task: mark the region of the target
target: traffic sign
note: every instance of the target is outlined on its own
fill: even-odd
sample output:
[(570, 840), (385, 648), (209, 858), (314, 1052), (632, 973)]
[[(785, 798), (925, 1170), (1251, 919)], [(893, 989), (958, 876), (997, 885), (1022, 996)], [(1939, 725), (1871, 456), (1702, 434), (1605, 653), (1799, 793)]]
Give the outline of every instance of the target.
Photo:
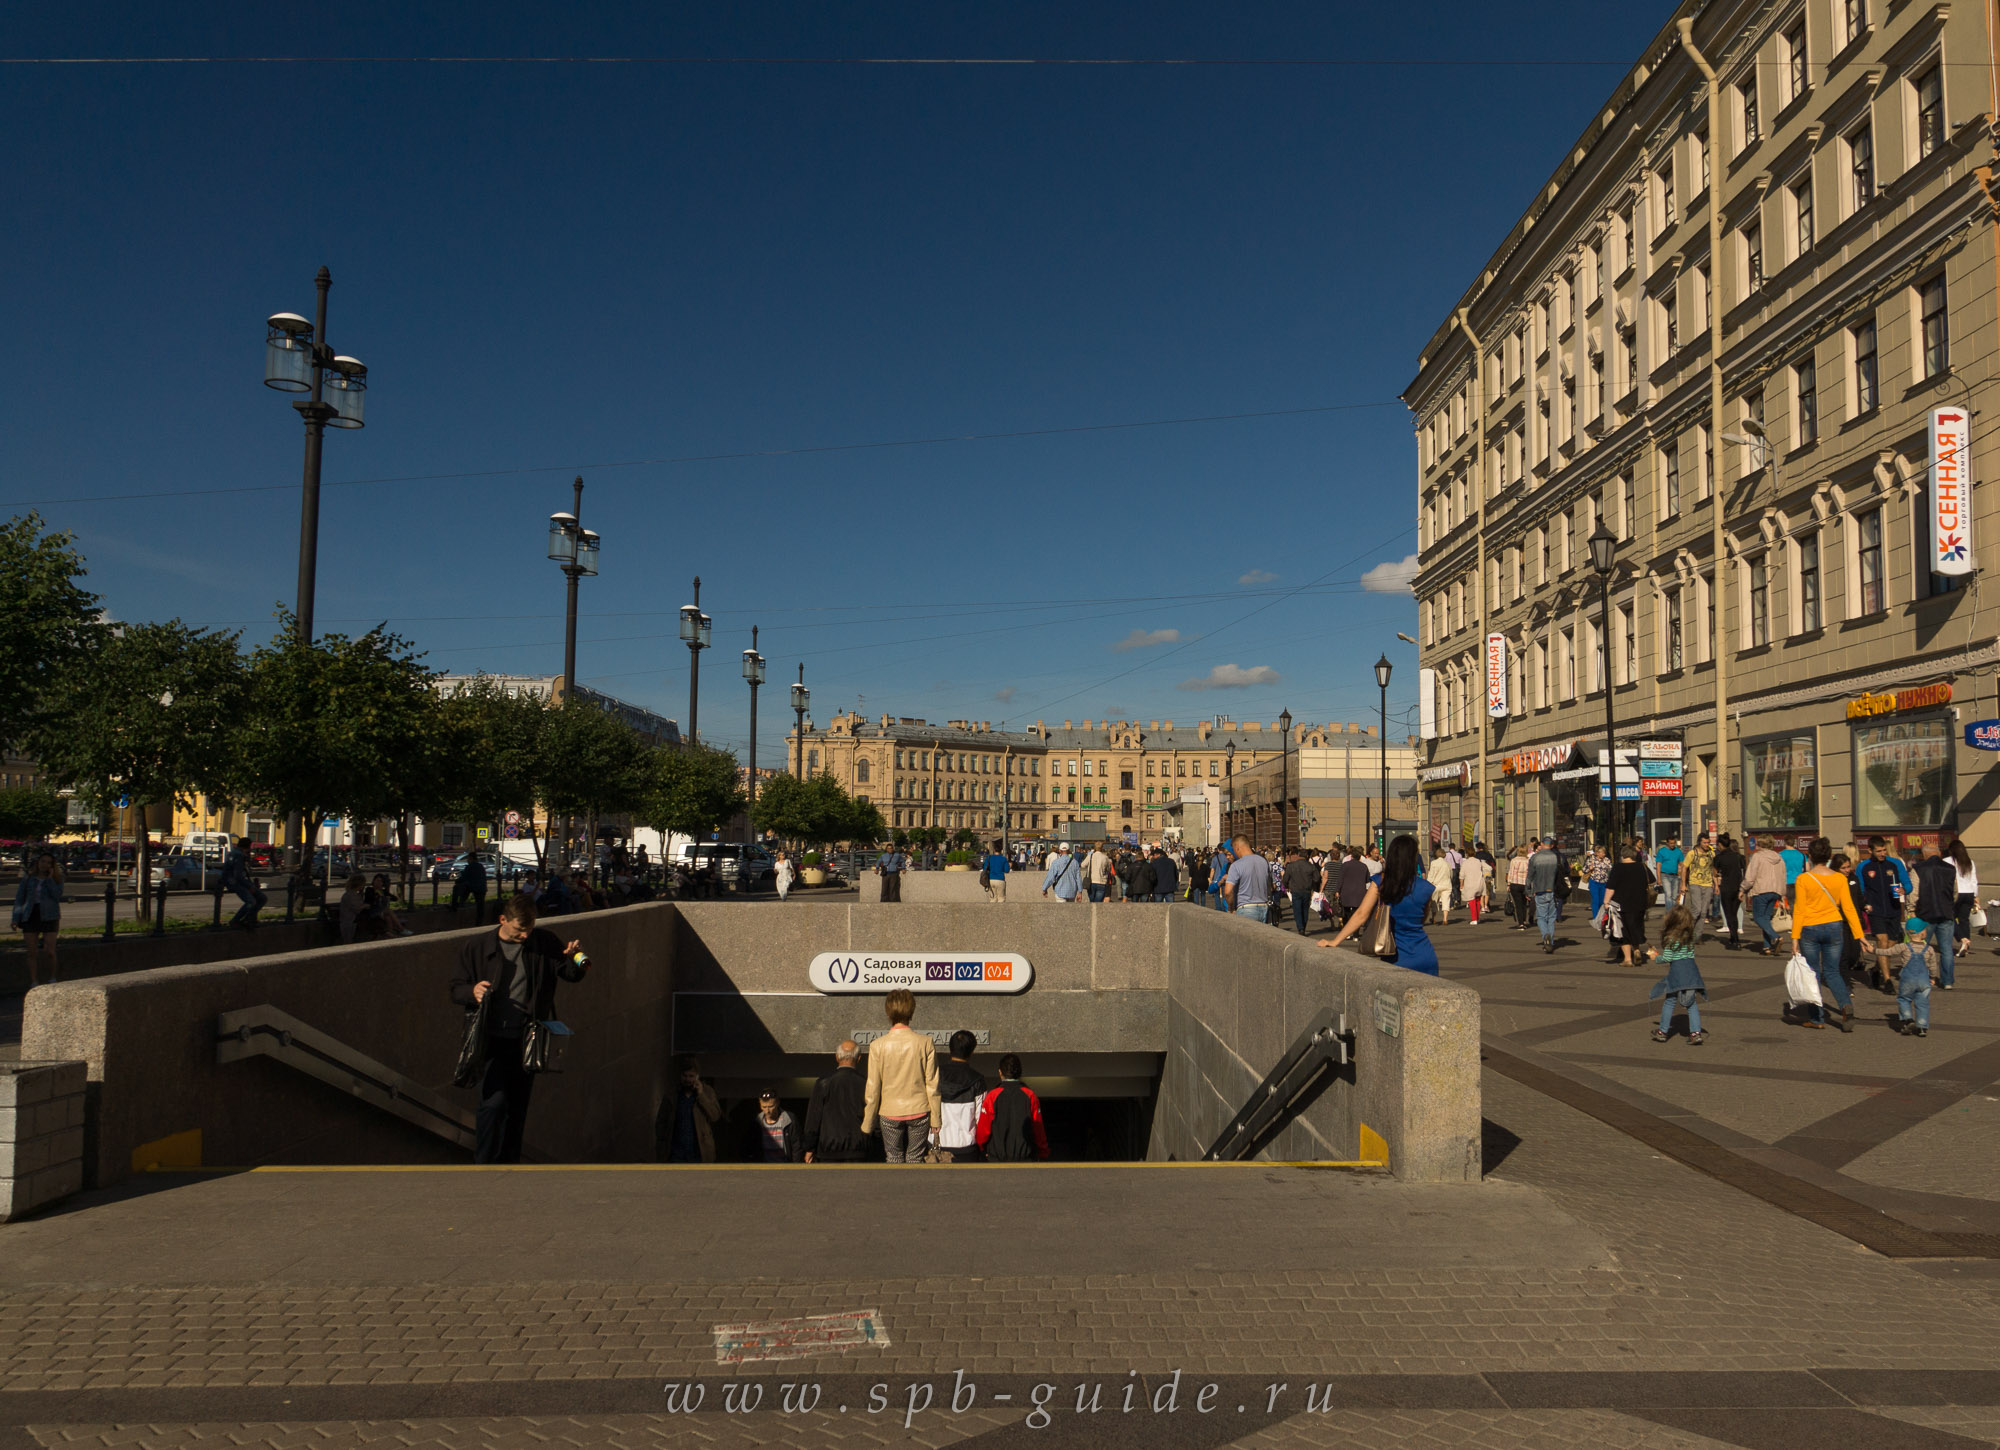
[(505, 824), (512, 826), (518, 826), (521, 821), (520, 813), (516, 810), (510, 810), (505, 813), (504, 820)]
[(480, 826), (476, 828), (476, 835), (479, 840), (488, 840), (491, 836), (491, 828), (487, 826)]

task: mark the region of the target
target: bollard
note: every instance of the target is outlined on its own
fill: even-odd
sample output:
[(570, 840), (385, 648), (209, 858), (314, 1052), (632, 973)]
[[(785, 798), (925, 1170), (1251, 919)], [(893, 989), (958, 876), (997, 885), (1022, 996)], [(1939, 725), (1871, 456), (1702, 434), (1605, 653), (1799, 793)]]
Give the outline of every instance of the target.
[(115, 940), (115, 905), (116, 891), (115, 882), (106, 882), (104, 896), (105, 908), (105, 922), (103, 939), (107, 941)]
[(434, 910), (437, 906), (438, 902), (439, 882), (437, 877), (433, 876), (431, 881), (432, 893), (431, 905)]
[(296, 887), (296, 873), (287, 877), (286, 890), (286, 897), (285, 920), (288, 925), (293, 923)]
[(220, 930), (221, 926), (221, 917), (223, 897), (223, 890), (219, 883), (213, 888), (214, 904), (212, 922), (212, 929)]
[(161, 881), (156, 900), (154, 927), (151, 934), (156, 937), (165, 936), (165, 916), (169, 882)]

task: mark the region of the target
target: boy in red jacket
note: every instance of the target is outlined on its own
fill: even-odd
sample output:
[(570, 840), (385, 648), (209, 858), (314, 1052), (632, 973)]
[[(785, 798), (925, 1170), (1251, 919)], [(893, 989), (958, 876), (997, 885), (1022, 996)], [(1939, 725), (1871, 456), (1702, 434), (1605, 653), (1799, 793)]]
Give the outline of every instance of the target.
[(975, 1138), (989, 1161), (1004, 1162), (1049, 1158), (1049, 1148), (1037, 1095), (1018, 1081), (1023, 1067), (1017, 1054), (1006, 1054), (999, 1060), (1000, 1086), (987, 1093), (981, 1101)]

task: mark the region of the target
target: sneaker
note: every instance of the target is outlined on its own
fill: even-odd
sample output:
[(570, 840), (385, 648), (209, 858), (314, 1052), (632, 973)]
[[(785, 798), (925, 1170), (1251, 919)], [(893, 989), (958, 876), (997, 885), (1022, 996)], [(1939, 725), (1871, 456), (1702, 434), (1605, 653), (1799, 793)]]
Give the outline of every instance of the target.
[(1670, 1040), (1670, 1034), (1666, 1031), (1656, 1028), (1651, 1033), (1652, 1040), (1656, 1042), (1664, 1043)]
[(1698, 1031), (1691, 1034), (1689, 1038), (1689, 1046), (1701, 1046), (1706, 1040), (1706, 1035), (1705, 1031)]
[(1926, 1026), (1916, 1026), (1913, 1030), (1915, 1036), (1923, 1038), (1928, 1036), (1928, 1030)]
[(1799, 1025), (1805, 1028), (1815, 1030), (1823, 1030), (1826, 1025), (1824, 1021), (1809, 1018), (1801, 1021)]
[(1843, 1011), (1840, 1017), (1835, 1021), (1835, 1025), (1844, 1033), (1850, 1034), (1854, 1031), (1851, 1011)]

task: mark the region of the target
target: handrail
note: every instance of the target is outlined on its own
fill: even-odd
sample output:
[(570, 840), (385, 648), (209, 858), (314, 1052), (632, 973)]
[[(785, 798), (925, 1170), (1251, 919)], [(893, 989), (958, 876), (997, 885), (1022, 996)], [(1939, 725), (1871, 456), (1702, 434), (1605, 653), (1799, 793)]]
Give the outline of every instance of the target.
[(264, 1055), (315, 1078), (465, 1149), (476, 1145), (474, 1116), (449, 1098), (410, 1079), (370, 1057), (267, 1004), (220, 1014), (217, 1025), (217, 1062), (226, 1063)]
[(1203, 1156), (1205, 1162), (1247, 1159), (1290, 1112), (1293, 1105), (1329, 1067), (1336, 1071), (1352, 1064), (1355, 1036), (1342, 1014), (1327, 1007), (1315, 1016)]

